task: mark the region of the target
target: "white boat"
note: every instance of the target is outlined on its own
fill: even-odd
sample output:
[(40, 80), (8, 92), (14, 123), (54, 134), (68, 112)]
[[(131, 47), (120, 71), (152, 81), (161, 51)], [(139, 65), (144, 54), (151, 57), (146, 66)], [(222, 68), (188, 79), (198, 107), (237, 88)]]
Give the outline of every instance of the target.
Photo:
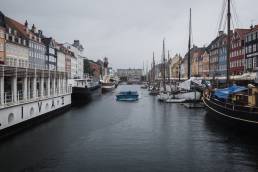
[(108, 75), (106, 75), (102, 78), (104, 78), (101, 82), (102, 93), (103, 92), (108, 92), (113, 90), (114, 88), (115, 90), (116, 84), (115, 82), (110, 80), (110, 76)]
[(201, 99), (201, 92), (197, 91), (196, 87), (197, 88), (199, 88), (203, 87), (202, 82), (202, 80), (194, 78), (190, 78), (190, 79), (183, 82), (179, 84), (179, 88), (180, 92), (174, 96), (179, 99), (185, 99), (187, 101), (200, 101)]
[(111, 91), (116, 88), (116, 79), (115, 81), (114, 76), (109, 73), (111, 72), (108, 72), (108, 60), (105, 56), (104, 61), (104, 73), (103, 80), (100, 81), (101, 83), (102, 92), (107, 92)]
[(167, 99), (165, 102), (168, 103), (182, 103), (186, 102), (186, 99), (172, 98)]
[(188, 91), (190, 92), (180, 93), (174, 96), (178, 99), (184, 99), (186, 101), (196, 101), (194, 100), (198, 101), (201, 100), (201, 93), (197, 91)]
[(157, 97), (158, 97), (159, 102), (160, 101), (164, 101), (163, 102), (170, 98), (169, 92), (160, 92)]

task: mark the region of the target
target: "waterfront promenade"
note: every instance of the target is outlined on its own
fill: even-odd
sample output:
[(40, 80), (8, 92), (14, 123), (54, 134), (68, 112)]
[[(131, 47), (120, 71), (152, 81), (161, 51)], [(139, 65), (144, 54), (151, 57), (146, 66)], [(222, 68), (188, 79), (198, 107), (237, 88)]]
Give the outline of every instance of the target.
[[(133, 86), (121, 85), (112, 93), (108, 93), (104, 95), (95, 97), (93, 101), (86, 105), (78, 107), (73, 107), (70, 111), (50, 119), (32, 127), (4, 140), (0, 144), (0, 167), (1, 171), (71, 171), (147, 171), (254, 171), (258, 171), (258, 141), (250, 136), (242, 135), (232, 130), (225, 129), (207, 116), (204, 109), (195, 110), (185, 108), (179, 104), (163, 104), (158, 102), (155, 97), (148, 96), (148, 91), (140, 89), (140, 86)], [(115, 102), (115, 93), (125, 89), (138, 90), (140, 94), (140, 100), (133, 103)]]

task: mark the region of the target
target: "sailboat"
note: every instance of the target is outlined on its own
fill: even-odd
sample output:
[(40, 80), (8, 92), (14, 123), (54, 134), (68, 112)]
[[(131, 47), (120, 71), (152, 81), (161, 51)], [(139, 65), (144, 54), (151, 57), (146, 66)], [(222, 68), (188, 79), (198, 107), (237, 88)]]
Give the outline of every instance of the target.
[(155, 60), (155, 56), (153, 51), (153, 60), (152, 64), (151, 75), (149, 85), (149, 92), (150, 90), (149, 94), (155, 96), (159, 94), (159, 89), (156, 83), (156, 75), (155, 77), (156, 73)]
[(258, 129), (258, 87), (251, 84), (248, 85), (248, 87), (233, 85), (230, 86), (230, 80), (229, 71), (230, 73), (229, 63), (231, 40), (231, 27), (230, 29), (231, 19), (230, 0), (228, 0), (227, 7), (227, 48), (227, 83), (228, 87), (223, 89), (219, 89), (213, 90), (211, 88), (207, 88), (204, 92), (203, 101), (208, 110), (208, 114), (227, 123), (231, 125), (232, 124), (237, 127), (246, 128), (252, 128)]
[[(188, 80), (185, 81), (179, 84), (178, 89), (180, 91), (176, 92), (172, 92), (171, 96), (165, 101), (168, 103), (188, 102), (196, 102), (201, 100), (201, 92), (197, 91), (198, 89), (196, 88), (201, 88), (203, 87), (202, 82), (203, 81), (195, 78), (191, 78), (191, 46), (192, 28), (192, 24), (191, 20), (192, 20), (191, 8), (190, 7), (190, 12), (189, 29), (189, 33), (188, 52)], [(179, 78), (180, 80), (180, 75)]]
[(169, 99), (169, 92), (167, 91), (166, 84), (166, 66), (165, 51), (165, 41), (163, 38), (163, 45), (162, 60), (162, 70), (161, 68), (162, 72), (161, 70), (162, 76), (162, 80), (161, 85), (162, 83), (162, 88), (159, 93), (158, 98), (159, 101), (167, 101), (165, 100)]

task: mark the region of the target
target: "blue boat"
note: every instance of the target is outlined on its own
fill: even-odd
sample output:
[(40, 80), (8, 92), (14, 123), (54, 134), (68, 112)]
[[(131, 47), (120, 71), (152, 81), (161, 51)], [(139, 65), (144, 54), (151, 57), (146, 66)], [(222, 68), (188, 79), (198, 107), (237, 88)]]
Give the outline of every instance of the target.
[(116, 100), (119, 101), (137, 101), (139, 99), (139, 95), (137, 91), (123, 91), (116, 95)]

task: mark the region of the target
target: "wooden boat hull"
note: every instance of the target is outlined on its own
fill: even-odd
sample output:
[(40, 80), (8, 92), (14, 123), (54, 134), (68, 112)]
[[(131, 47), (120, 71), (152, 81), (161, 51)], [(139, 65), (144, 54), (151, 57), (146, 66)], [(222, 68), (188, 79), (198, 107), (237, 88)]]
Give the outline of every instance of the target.
[(221, 102), (211, 99), (207, 98), (208, 97), (203, 97), (203, 102), (206, 107), (208, 111), (208, 115), (211, 115), (217, 119), (228, 124), (235, 125), (243, 127), (253, 127), (258, 128), (258, 113), (256, 112), (252, 112), (250, 108), (246, 109), (236, 108), (229, 105), (224, 104), (224, 105), (219, 103)]
[(111, 91), (115, 89), (115, 83), (102, 83), (102, 93), (110, 92)]

